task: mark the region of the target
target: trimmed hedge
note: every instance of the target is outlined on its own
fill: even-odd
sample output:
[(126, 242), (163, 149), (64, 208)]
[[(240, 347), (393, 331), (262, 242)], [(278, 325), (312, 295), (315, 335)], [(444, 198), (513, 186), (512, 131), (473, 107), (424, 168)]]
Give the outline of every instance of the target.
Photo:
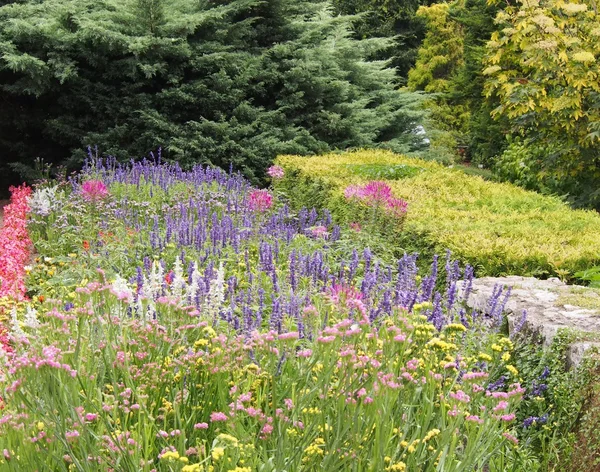
[(478, 275), (533, 275), (541, 277), (558, 275), (566, 279), (576, 271), (600, 264), (600, 215), (593, 211), (573, 210), (559, 199), (524, 190), (511, 184), (490, 182), (435, 163), (407, 157), (380, 150), (370, 150), (310, 157), (280, 156), (276, 163), (286, 169), (286, 177), (276, 185), (281, 189), (294, 189), (288, 195), (292, 203), (303, 203), (325, 198), (322, 206), (330, 206), (344, 215), (343, 191), (349, 184), (359, 184), (371, 180), (385, 180), (392, 188), (395, 196), (406, 199), (410, 204), (401, 240), (395, 239), (387, 242), (401, 250), (416, 250), (427, 253), (438, 252), (450, 249), (454, 255), (474, 266)]

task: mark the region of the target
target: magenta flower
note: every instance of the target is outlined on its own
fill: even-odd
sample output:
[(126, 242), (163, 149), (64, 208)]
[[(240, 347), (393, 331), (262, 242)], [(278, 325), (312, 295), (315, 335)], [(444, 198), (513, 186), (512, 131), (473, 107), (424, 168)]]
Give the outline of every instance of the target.
[(91, 180), (83, 183), (81, 187), (81, 192), (84, 199), (90, 201), (95, 201), (103, 199), (107, 197), (109, 193), (107, 188), (103, 182), (96, 180)]
[(282, 167), (274, 165), (268, 168), (267, 173), (271, 178), (276, 179), (280, 179), (284, 177), (284, 170)]
[(390, 186), (384, 182), (380, 181), (371, 181), (362, 187), (363, 198), (374, 201), (384, 202), (393, 197)]
[(271, 194), (266, 190), (253, 190), (249, 196), (249, 208), (254, 211), (264, 212), (272, 207), (273, 203), (273, 198)]
[(386, 209), (393, 215), (397, 217), (403, 217), (407, 211), (408, 203), (404, 200), (397, 198), (390, 197), (386, 202)]
[(390, 186), (384, 182), (380, 181), (372, 181), (362, 186), (352, 185), (347, 187), (344, 192), (345, 198), (349, 200), (357, 200), (369, 206), (383, 207), (389, 213), (393, 216), (400, 218), (404, 217), (406, 213), (408, 205), (406, 201), (402, 199), (394, 197)]

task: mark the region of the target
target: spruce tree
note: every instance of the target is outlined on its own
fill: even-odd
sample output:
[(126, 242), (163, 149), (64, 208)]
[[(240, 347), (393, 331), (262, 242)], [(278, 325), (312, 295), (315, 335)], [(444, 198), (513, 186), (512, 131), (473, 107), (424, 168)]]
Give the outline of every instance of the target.
[(419, 144), (413, 131), (421, 116), (414, 108), (420, 96), (397, 90), (393, 71), (384, 63), (364, 60), (378, 49), (387, 46), (386, 40), (354, 40), (349, 33), (353, 16), (334, 16), (326, 4), (277, 0), (41, 0), (1, 6), (0, 15), (0, 152), (23, 162), (39, 155), (52, 162), (68, 157), (75, 162), (83, 158), (86, 145), (97, 145), (105, 152), (121, 157), (142, 156), (162, 145), (166, 157), (187, 164), (202, 162), (240, 169), (250, 177), (257, 177), (278, 153), (312, 153), (352, 147), (382, 146), (397, 150), (408, 150)]

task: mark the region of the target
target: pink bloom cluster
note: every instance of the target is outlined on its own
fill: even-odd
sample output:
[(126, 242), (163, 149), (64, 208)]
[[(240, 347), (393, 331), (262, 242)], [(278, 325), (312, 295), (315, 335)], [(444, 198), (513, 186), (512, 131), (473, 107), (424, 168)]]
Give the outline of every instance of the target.
[(106, 198), (109, 194), (108, 190), (106, 186), (103, 182), (96, 180), (90, 180), (83, 183), (81, 187), (81, 192), (84, 199), (88, 201), (95, 201), (100, 200)]
[(408, 203), (404, 200), (393, 196), (390, 186), (384, 182), (380, 181), (372, 181), (362, 186), (356, 185), (352, 185), (347, 187), (344, 192), (346, 199), (351, 200), (356, 199), (370, 206), (381, 206), (386, 209), (389, 213), (397, 217), (402, 217), (406, 214)]
[(4, 224), (0, 231), (0, 297), (9, 296), (18, 300), (24, 300), (26, 289), (24, 281), (25, 277), (25, 265), (29, 262), (31, 242), (27, 230), (27, 213), (29, 209), (27, 201), (32, 189), (24, 185), (19, 187), (11, 187), (11, 203), (4, 208)]
[(271, 178), (275, 179), (279, 179), (283, 178), (285, 174), (283, 168), (275, 165), (268, 168), (267, 173)]
[(253, 190), (249, 195), (249, 208), (254, 211), (264, 212), (272, 207), (273, 203), (273, 198), (271, 194), (266, 190)]

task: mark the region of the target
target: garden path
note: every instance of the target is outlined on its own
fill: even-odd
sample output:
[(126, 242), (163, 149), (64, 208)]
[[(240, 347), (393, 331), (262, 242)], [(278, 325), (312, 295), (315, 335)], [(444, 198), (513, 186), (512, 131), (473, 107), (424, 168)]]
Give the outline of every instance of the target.
[(578, 335), (577, 341), (571, 345), (567, 354), (567, 359), (570, 365), (578, 365), (582, 360), (585, 351), (593, 347), (600, 348), (600, 290), (574, 285), (568, 285), (556, 278), (541, 280), (531, 277), (510, 276), (506, 277), (483, 277), (474, 281), (473, 290), (467, 302), (469, 306), (482, 312), (488, 309), (487, 303), (497, 283), (513, 289), (505, 308), (511, 333), (521, 322), (523, 310), (527, 310), (527, 317), (522, 328), (532, 336), (538, 336), (547, 347), (560, 329), (567, 328), (575, 331)]
[(3, 212), (4, 206), (6, 206), (10, 201), (8, 200), (0, 200), (0, 228), (2, 227), (3, 223), (3, 218), (4, 210)]

